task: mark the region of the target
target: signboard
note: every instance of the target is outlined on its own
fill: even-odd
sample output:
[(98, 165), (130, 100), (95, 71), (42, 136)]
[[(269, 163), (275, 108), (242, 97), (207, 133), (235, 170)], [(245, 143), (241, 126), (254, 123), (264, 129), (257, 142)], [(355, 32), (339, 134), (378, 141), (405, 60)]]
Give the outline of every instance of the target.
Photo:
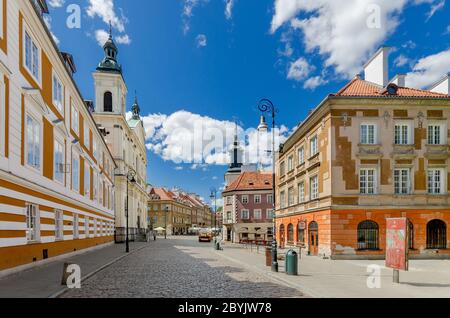
[(306, 228), (306, 222), (303, 221), (299, 223), (298, 226), (299, 230), (305, 230)]
[(401, 270), (408, 271), (408, 238), (409, 220), (406, 218), (391, 218), (393, 219), (387, 219), (386, 231), (387, 229), (386, 238), (386, 267), (391, 268), (395, 270)]

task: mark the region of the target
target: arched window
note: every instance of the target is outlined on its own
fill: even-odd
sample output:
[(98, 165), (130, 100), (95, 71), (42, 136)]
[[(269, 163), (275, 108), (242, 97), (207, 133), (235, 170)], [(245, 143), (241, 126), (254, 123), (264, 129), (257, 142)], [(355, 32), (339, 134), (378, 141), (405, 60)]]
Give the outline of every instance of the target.
[(379, 227), (377, 223), (372, 221), (364, 221), (358, 225), (358, 231), (357, 235), (358, 243), (358, 250), (379, 250)]
[(298, 242), (296, 243), (300, 244), (304, 244), (305, 242), (305, 229), (302, 229), (302, 223), (300, 223), (297, 225), (298, 231)]
[(441, 220), (432, 220), (427, 225), (427, 249), (447, 249), (447, 228), (446, 223)]
[(288, 227), (287, 239), (290, 244), (293, 244), (294, 242), (294, 228), (293, 224), (289, 224)]
[(283, 223), (280, 227), (280, 234), (281, 242), (284, 242), (285, 238), (285, 227)]
[(104, 95), (104, 112), (113, 112), (112, 95), (112, 93), (110, 92), (105, 92)]

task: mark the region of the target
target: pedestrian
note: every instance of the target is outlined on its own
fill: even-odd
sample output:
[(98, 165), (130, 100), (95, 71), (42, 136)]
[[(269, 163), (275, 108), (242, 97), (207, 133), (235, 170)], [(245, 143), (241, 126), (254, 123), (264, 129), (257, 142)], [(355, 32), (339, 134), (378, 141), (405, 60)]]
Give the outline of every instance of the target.
[(157, 236), (156, 238), (156, 233), (157, 232), (153, 231), (153, 237), (155, 242), (156, 240)]

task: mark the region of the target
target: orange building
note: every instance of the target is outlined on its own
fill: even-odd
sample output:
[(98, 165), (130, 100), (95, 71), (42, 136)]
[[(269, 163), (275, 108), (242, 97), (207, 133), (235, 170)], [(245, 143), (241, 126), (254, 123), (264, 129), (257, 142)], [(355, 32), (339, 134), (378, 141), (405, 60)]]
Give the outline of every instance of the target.
[[(387, 62), (388, 48), (381, 48), (365, 67), (365, 80), (357, 76), (336, 94), (329, 95), (299, 126), (280, 149), (276, 170), (277, 238), (280, 245), (303, 245), (306, 253), (335, 259), (362, 258), (383, 258), (385, 254), (386, 228), (386, 218), (407, 217), (411, 221), (409, 238), (410, 256), (416, 258), (450, 258), (450, 239), (448, 228), (450, 224), (450, 143), (450, 96), (448, 90), (448, 75), (429, 90), (406, 88), (404, 75), (387, 82)], [(442, 92), (443, 82), (447, 83), (447, 90)]]

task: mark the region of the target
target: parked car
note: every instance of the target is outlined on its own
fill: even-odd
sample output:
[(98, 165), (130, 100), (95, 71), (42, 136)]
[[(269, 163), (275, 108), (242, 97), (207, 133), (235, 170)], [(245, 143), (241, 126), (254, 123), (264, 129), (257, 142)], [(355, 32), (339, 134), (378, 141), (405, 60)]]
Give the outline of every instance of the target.
[(213, 235), (211, 231), (206, 229), (203, 229), (199, 231), (199, 242), (211, 242), (213, 238)]

